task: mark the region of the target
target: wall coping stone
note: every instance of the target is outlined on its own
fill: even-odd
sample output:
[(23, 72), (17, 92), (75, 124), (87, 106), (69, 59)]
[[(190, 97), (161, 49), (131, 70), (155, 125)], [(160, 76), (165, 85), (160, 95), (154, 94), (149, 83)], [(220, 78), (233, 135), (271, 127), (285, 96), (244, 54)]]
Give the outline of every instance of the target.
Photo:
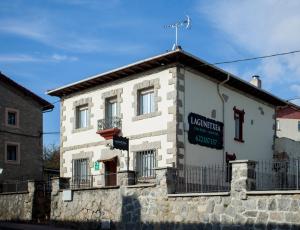
[(247, 163), (256, 163), (256, 161), (250, 160), (235, 160), (233, 161), (229, 161), (230, 164), (234, 164)]
[(300, 190), (277, 190), (273, 191), (267, 190), (269, 191), (247, 191), (246, 194), (249, 195), (269, 195), (280, 194), (278, 195), (283, 194), (300, 194)]
[(126, 188), (143, 188), (150, 187), (154, 187), (157, 185), (154, 183), (150, 183), (148, 184), (144, 184), (130, 185), (126, 186)]
[(121, 187), (119, 186), (106, 186), (104, 187), (98, 187), (86, 188), (70, 189), (59, 189), (59, 192), (63, 192), (65, 190), (80, 191), (96, 190), (105, 190), (114, 189), (118, 189)]
[(217, 192), (213, 193), (192, 193), (176, 194), (168, 194), (168, 197), (191, 197), (206, 196), (229, 196), (230, 194), (230, 192)]
[(136, 171), (132, 170), (121, 170), (116, 173), (134, 173)]
[(52, 180), (56, 180), (62, 178), (58, 176), (59, 177), (55, 177), (49, 178)]
[(173, 167), (166, 166), (168, 167), (157, 167), (153, 169), (156, 170), (164, 170), (171, 169), (176, 169)]
[(10, 195), (23, 194), (27, 194), (30, 192), (26, 191), (22, 191), (18, 192), (8, 192), (0, 193), (0, 197), (2, 195)]

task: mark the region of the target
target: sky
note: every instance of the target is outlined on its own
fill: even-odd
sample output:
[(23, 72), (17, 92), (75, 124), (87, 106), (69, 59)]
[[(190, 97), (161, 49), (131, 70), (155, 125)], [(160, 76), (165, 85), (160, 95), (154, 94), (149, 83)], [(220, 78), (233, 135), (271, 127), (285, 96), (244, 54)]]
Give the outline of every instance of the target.
[[(211, 63), (247, 58), (296, 50), (300, 50), (300, 0), (250, 0), (246, 1), (234, 0), (183, 0), (179, 1), (171, 0), (154, 0), (150, 1), (142, 0), (42, 0), (0, 0), (0, 71), (45, 99), (52, 103), (57, 102), (59, 98), (49, 96), (44, 93), (48, 90), (146, 58), (163, 53), (171, 49), (175, 39), (175, 30), (163, 26), (183, 20), (187, 14), (192, 18), (192, 29), (181, 28), (179, 32), (179, 43), (184, 50)], [(217, 65), (221, 68), (245, 80), (249, 81), (253, 75), (259, 75), (262, 80), (263, 88), (284, 99), (288, 99), (300, 97), (300, 52), (294, 54), (252, 61)], [(44, 132), (56, 132), (60, 130), (59, 113), (59, 103), (55, 103), (55, 108), (52, 112), (44, 114)], [(44, 145), (59, 144), (59, 134), (44, 134)], [(294, 103), (300, 102), (295, 99)]]

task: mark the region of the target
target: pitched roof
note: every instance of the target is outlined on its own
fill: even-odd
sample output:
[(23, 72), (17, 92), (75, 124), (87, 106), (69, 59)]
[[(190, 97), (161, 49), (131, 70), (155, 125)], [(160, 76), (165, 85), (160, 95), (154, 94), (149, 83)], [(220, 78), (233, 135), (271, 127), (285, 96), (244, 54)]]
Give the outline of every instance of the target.
[(174, 64), (184, 65), (203, 73), (209, 77), (219, 82), (221, 82), (227, 79), (228, 74), (230, 75), (230, 79), (224, 84), (244, 92), (269, 103), (278, 106), (283, 106), (287, 104), (287, 102), (273, 95), (262, 89), (256, 87), (249, 83), (219, 68), (180, 49), (176, 49), (176, 50), (146, 59), (100, 74), (90, 77), (74, 83), (70, 84), (48, 91), (47, 94), (60, 97), (71, 94), (78, 91), (93, 87), (93, 86), (107, 83), (119, 79), (125, 78), (133, 74), (139, 73), (159, 67)]
[(42, 109), (42, 111), (47, 111), (45, 110), (53, 109), (54, 107), (52, 104), (40, 97), (24, 87), (14, 81), (0, 72), (0, 82), (6, 83), (8, 85), (18, 90), (24, 94), (26, 96), (30, 97), (35, 101), (41, 105)]

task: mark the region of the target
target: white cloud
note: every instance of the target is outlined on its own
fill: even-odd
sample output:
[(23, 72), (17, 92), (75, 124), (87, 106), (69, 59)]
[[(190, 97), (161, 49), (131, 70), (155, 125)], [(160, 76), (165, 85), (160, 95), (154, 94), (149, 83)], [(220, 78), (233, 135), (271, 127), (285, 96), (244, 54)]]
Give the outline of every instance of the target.
[(113, 41), (101, 38), (96, 38), (90, 35), (85, 35), (79, 31), (74, 31), (71, 33), (66, 29), (60, 27), (59, 25), (55, 26), (51, 22), (44, 19), (42, 20), (36, 20), (30, 19), (23, 20), (8, 19), (0, 21), (0, 33), (17, 35), (17, 36), (36, 41), (49, 46), (63, 50), (82, 53), (103, 53), (108, 52), (122, 54), (122, 53), (129, 54), (136, 53), (145, 48), (141, 45), (136, 44), (132, 42), (124, 42), (117, 44)]
[(2, 54), (1, 56), (0, 54), (0, 62), (3, 63), (17, 63), (36, 62), (58, 62), (73, 61), (77, 61), (78, 59), (77, 57), (73, 56), (71, 56), (56, 54), (45, 56), (32, 55), (22, 54), (6, 55)]
[[(283, 52), (300, 49), (299, 36), (300, 38), (300, 1), (296, 0), (283, 1), (281, 0), (255, 0), (249, 1), (227, 0), (220, 0), (216, 1), (210, 1), (209, 5), (205, 5), (207, 2), (199, 4), (199, 12), (207, 17), (213, 24), (216, 28), (229, 38), (228, 40), (238, 48), (246, 51), (249, 55), (256, 56), (264, 55)], [(266, 81), (269, 85), (298, 82), (300, 79), (300, 54), (295, 54), (274, 58), (264, 59), (252, 70), (256, 74), (260, 74)]]
[(53, 60), (58, 61), (77, 61), (78, 59), (77, 57), (64, 55), (57, 54), (53, 54), (51, 57)]

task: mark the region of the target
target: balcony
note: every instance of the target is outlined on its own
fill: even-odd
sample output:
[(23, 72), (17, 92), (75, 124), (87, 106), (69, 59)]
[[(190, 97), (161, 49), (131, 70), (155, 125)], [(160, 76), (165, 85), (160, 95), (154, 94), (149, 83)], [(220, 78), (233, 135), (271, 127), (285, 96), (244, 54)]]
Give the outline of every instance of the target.
[(98, 120), (98, 129), (97, 134), (99, 134), (104, 138), (107, 140), (111, 139), (121, 131), (121, 118), (117, 117), (113, 117), (111, 118), (107, 118)]

